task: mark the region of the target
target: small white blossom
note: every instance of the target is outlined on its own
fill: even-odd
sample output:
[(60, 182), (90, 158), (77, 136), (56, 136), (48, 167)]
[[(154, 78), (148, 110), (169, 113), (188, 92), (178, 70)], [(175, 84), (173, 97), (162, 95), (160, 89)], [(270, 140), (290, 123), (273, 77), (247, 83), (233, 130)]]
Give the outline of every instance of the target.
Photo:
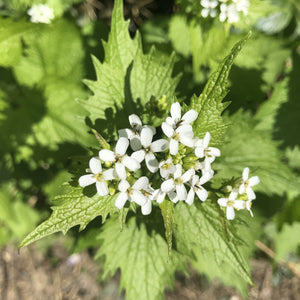
[(112, 169), (107, 170), (103, 172), (102, 170), (101, 161), (97, 158), (94, 157), (90, 159), (89, 164), (92, 174), (90, 174), (84, 175), (79, 178), (79, 184), (81, 187), (85, 187), (94, 183), (96, 183), (96, 185), (97, 193), (101, 196), (109, 195), (108, 194), (109, 192), (108, 187), (105, 181), (114, 179), (114, 170)]
[(205, 18), (209, 16), (212, 17), (216, 17), (217, 13), (217, 9), (216, 8), (218, 5), (218, 1), (216, 0), (201, 0), (200, 4), (204, 7), (201, 11), (201, 16)]
[(178, 102), (171, 104), (171, 108), (170, 113), (171, 113), (171, 117), (167, 117), (166, 122), (167, 124), (171, 126), (174, 130), (179, 127), (186, 124), (189, 124), (196, 120), (198, 116), (198, 114), (195, 110), (191, 110), (187, 111), (181, 118), (181, 107), (179, 103)]
[(149, 128), (153, 131), (153, 136), (156, 132), (155, 128), (151, 126), (145, 125), (143, 125), (141, 120), (137, 115), (133, 114), (129, 116), (129, 122), (132, 128), (133, 129), (122, 129), (118, 130), (119, 137), (125, 137), (129, 139), (130, 141), (130, 145), (133, 151), (138, 151), (141, 147), (141, 141), (140, 134), (143, 128)]
[(187, 192), (184, 183), (188, 182), (195, 173), (195, 169), (191, 169), (187, 170), (182, 176), (182, 166), (179, 164), (176, 165), (176, 170), (174, 174), (174, 178), (169, 179), (163, 182), (161, 186), (161, 188), (162, 192), (166, 192), (167, 193), (176, 190), (176, 195), (177, 193), (178, 200), (186, 200), (187, 196)]
[(125, 167), (132, 171), (137, 171), (140, 167), (140, 163), (135, 159), (125, 154), (129, 145), (129, 142), (127, 138), (123, 137), (121, 137), (117, 142), (115, 150), (115, 152), (111, 151), (112, 150), (104, 149), (99, 151), (99, 155), (100, 159), (106, 162), (114, 162), (115, 164), (115, 170), (117, 174), (120, 179), (125, 179), (126, 177), (126, 171)]
[(252, 201), (255, 199), (250, 200), (246, 201), (245, 206), (245, 207), (249, 212), (252, 217), (253, 217), (253, 213), (251, 209), (252, 203)]
[(140, 191), (146, 189), (149, 182), (148, 178), (146, 176), (142, 176), (144, 177), (140, 177), (131, 187), (127, 180), (121, 180), (118, 186), (118, 188), (121, 192), (118, 196), (115, 202), (115, 206), (121, 210), (124, 206), (127, 200), (132, 201), (141, 206), (145, 205), (147, 201), (147, 197)]
[(228, 198), (222, 198), (218, 199), (218, 204), (223, 207), (226, 207), (226, 218), (229, 220), (233, 220), (235, 216), (234, 208), (235, 209), (245, 209), (245, 201), (241, 200), (236, 200), (236, 199), (238, 195), (238, 191), (234, 189), (230, 194)]
[(242, 174), (243, 179), (243, 183), (241, 184), (239, 188), (239, 192), (240, 194), (244, 194), (246, 192), (248, 199), (248, 200), (252, 200), (256, 198), (256, 196), (254, 192), (251, 187), (256, 185), (260, 182), (258, 176), (254, 176), (250, 178), (249, 177), (249, 169), (247, 166), (243, 171), (243, 176)]
[(33, 5), (27, 12), (30, 17), (30, 21), (34, 23), (43, 23), (50, 24), (52, 19), (54, 19), (54, 12), (52, 8), (45, 4), (35, 4), (37, 5)]
[(236, 7), (236, 9), (238, 12), (242, 12), (245, 15), (249, 14), (248, 13), (249, 7), (250, 5), (249, 0), (233, 0), (234, 3)]
[(208, 195), (208, 194), (205, 188), (202, 187), (202, 185), (209, 181), (212, 177), (211, 173), (206, 172), (200, 179), (198, 175), (193, 175), (192, 179), (191, 180), (191, 188), (189, 192), (185, 201), (187, 203), (191, 206), (194, 201), (195, 193), (201, 201), (205, 201), (207, 199)]
[(160, 173), (161, 177), (166, 178), (168, 178), (170, 174), (175, 174), (173, 173), (177, 170), (176, 169), (175, 165), (173, 165), (173, 162), (171, 158), (170, 158), (165, 161), (160, 162), (159, 165)]
[(219, 157), (221, 154), (219, 149), (214, 147), (208, 147), (211, 137), (209, 132), (206, 132), (206, 133), (203, 139), (197, 140), (195, 143), (195, 155), (200, 158), (206, 157), (206, 158), (211, 164), (215, 159), (215, 157)]
[(185, 124), (180, 126), (175, 130), (174, 131), (173, 127), (165, 122), (163, 122), (161, 127), (165, 135), (170, 138), (169, 147), (171, 156), (172, 155), (176, 155), (178, 152), (179, 142), (189, 147), (194, 147), (193, 133), (192, 126), (188, 124)]
[(151, 129), (146, 127), (141, 130), (141, 144), (143, 148), (143, 149), (137, 151), (130, 155), (140, 163), (145, 159), (146, 165), (150, 172), (154, 173), (158, 170), (159, 166), (159, 164), (154, 154), (154, 153), (159, 152), (165, 151), (168, 147), (168, 141), (164, 139), (162, 139), (152, 142), (153, 137), (153, 133)]
[(236, 4), (232, 4), (228, 5), (224, 3), (223, 2), (220, 6), (221, 14), (220, 12), (219, 19), (222, 23), (223, 22), (227, 20), (228, 23), (237, 23), (239, 20), (240, 19), (239, 14), (235, 5)]

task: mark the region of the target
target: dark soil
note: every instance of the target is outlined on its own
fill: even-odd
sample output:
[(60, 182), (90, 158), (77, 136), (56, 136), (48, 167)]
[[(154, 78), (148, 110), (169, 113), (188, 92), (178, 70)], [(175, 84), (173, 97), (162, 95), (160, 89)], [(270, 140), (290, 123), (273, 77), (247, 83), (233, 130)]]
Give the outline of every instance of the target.
[[(124, 295), (118, 293), (119, 274), (104, 284), (99, 283), (101, 270), (98, 264), (94, 262), (91, 256), (86, 252), (69, 256), (68, 252), (58, 243), (50, 249), (47, 254), (43, 254), (33, 246), (22, 249), (19, 255), (16, 247), (11, 245), (7, 246), (0, 251), (0, 300), (94, 300), (98, 299), (105, 300), (124, 300)], [(286, 270), (277, 269), (276, 272), (272, 270), (272, 266), (265, 260), (252, 260), (254, 286), (250, 288), (249, 299), (276, 300), (300, 300), (300, 278), (293, 276)], [(173, 292), (166, 292), (166, 300), (206, 300), (223, 299), (238, 300), (242, 299), (234, 288), (225, 287), (216, 279), (211, 285), (204, 277), (193, 272), (188, 279), (179, 273)]]

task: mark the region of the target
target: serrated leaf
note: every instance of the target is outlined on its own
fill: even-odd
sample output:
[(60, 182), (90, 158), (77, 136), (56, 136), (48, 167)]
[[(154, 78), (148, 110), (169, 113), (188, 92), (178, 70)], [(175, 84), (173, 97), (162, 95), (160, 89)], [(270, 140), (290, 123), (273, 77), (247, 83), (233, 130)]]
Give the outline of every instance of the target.
[(77, 225), (80, 225), (80, 230), (83, 230), (89, 222), (98, 216), (102, 216), (102, 222), (106, 219), (107, 215), (114, 212), (116, 209), (114, 205), (114, 200), (117, 195), (101, 197), (93, 191), (87, 189), (85, 191), (80, 187), (70, 187), (70, 192), (59, 196), (54, 199), (57, 204), (56, 206), (52, 207), (53, 211), (50, 217), (46, 221), (41, 224), (32, 232), (26, 236), (19, 246), (19, 247), (23, 247), (31, 243), (56, 232), (62, 231), (64, 234), (71, 228)]
[(174, 217), (175, 224), (173, 232), (178, 250), (184, 254), (188, 255), (193, 259), (194, 256), (204, 259), (208, 259), (213, 265), (217, 264), (221, 269), (223, 264), (230, 265), (233, 271), (245, 281), (252, 284), (249, 269), (249, 262), (246, 262), (244, 258), (241, 254), (238, 247), (242, 242), (234, 233), (232, 226), (228, 224), (226, 230), (218, 210), (218, 206), (208, 200), (204, 203), (201, 203), (198, 208), (194, 205), (190, 206), (180, 203), (176, 205)]
[(219, 141), (225, 130), (226, 126), (220, 115), (229, 104), (229, 102), (222, 102), (228, 91), (227, 87), (228, 85), (228, 75), (234, 59), (250, 36), (250, 32), (246, 37), (237, 43), (232, 49), (230, 53), (219, 66), (216, 72), (211, 75), (203, 91), (199, 97), (195, 95), (192, 97), (191, 102), (190, 109), (195, 109), (198, 113), (198, 119), (194, 122), (193, 127), (196, 136), (203, 137), (208, 130), (212, 137), (212, 142), (216, 144)]
[(112, 17), (111, 31), (109, 37), (108, 42), (103, 42), (105, 57), (104, 63), (99, 62), (97, 58), (93, 57), (93, 62), (97, 77), (96, 81), (85, 80), (86, 84), (94, 94), (86, 101), (81, 101), (82, 105), (88, 110), (90, 119), (94, 122), (97, 120), (102, 124), (98, 127), (105, 128), (99, 119), (103, 119), (111, 122), (111, 130), (119, 128), (128, 124), (127, 115), (134, 113), (140, 114), (143, 110), (142, 106), (148, 103), (153, 97), (157, 102), (163, 95), (167, 95), (167, 103), (171, 103), (171, 98), (174, 94), (176, 86), (178, 82), (178, 77), (172, 78), (171, 76), (174, 63), (174, 57), (172, 56), (166, 60), (159, 57), (154, 48), (147, 55), (143, 55), (141, 40), (139, 32), (137, 32), (134, 38), (131, 38), (128, 30), (129, 24), (123, 18), (123, 5), (121, 0), (116, 1)]
[(164, 299), (163, 294), (165, 286), (173, 287), (174, 271), (186, 268), (184, 262), (180, 261), (178, 253), (174, 250), (171, 258), (168, 262), (168, 247), (164, 238), (152, 228), (147, 228), (148, 224), (137, 222), (136, 218), (132, 217), (126, 224), (122, 232), (120, 232), (120, 227), (117, 219), (108, 220), (105, 224), (102, 231), (99, 235), (101, 246), (97, 254), (98, 257), (105, 255), (104, 277), (110, 272), (114, 273), (119, 267), (121, 270), (121, 277), (120, 288), (126, 288), (126, 300), (132, 300), (140, 299), (149, 300), (153, 300)]
[(14, 21), (8, 18), (0, 18), (0, 65), (6, 67), (13, 66), (18, 60), (21, 55), (22, 51), (21, 38), (32, 31), (35, 27), (29, 23), (24, 20)]
[(160, 206), (161, 212), (163, 217), (165, 230), (165, 236), (167, 241), (168, 247), (168, 257), (170, 257), (172, 249), (172, 235), (173, 227), (172, 229), (173, 223), (173, 219), (174, 207), (173, 202), (169, 201), (164, 201), (158, 206)]

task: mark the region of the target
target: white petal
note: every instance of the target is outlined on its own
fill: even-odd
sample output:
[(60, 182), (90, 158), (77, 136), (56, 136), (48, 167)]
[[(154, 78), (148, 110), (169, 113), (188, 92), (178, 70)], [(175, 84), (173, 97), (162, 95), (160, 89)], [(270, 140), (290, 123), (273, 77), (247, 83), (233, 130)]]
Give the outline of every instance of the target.
[(176, 129), (176, 130), (177, 133), (182, 134), (186, 134), (184, 135), (188, 136), (192, 137), (193, 135), (193, 130), (191, 125), (189, 124), (185, 124), (180, 126)]
[(199, 183), (199, 176), (197, 175), (193, 175), (191, 181), (192, 186), (195, 186), (195, 184)]
[(195, 194), (193, 188), (191, 188), (188, 193), (185, 201), (187, 204), (192, 205), (194, 201), (194, 198)]
[(180, 135), (180, 142), (185, 145), (191, 148), (195, 147), (194, 146), (194, 142), (193, 138), (188, 136), (182, 135)]
[(103, 172), (104, 179), (107, 180), (111, 180), (115, 179), (116, 176), (115, 171), (113, 168), (111, 168)]
[(209, 181), (213, 176), (213, 172), (204, 172), (202, 176), (199, 181), (199, 184), (202, 185)]
[(181, 177), (182, 173), (182, 166), (180, 164), (176, 164), (175, 167), (176, 169), (174, 173), (174, 178), (176, 179), (180, 177)]
[(168, 195), (170, 199), (173, 203), (177, 203), (178, 202), (178, 198), (176, 192), (174, 191), (172, 191), (168, 193)]
[(166, 118), (166, 123), (171, 126), (174, 127), (175, 127), (175, 123), (173, 118), (169, 117)]
[(96, 184), (97, 193), (101, 196), (105, 196), (108, 195), (109, 191), (107, 186), (105, 182), (103, 182), (97, 181)]
[(88, 175), (84, 175), (79, 178), (79, 184), (81, 187), (85, 187), (92, 184), (96, 182), (96, 177), (95, 179), (93, 174), (86, 174)]
[(175, 185), (173, 179), (169, 179), (165, 181), (161, 184), (161, 190), (164, 192), (169, 192), (174, 189)]
[(232, 190), (229, 196), (229, 200), (233, 201), (234, 200), (236, 199), (238, 195), (238, 191), (235, 189), (233, 190)]
[(193, 175), (195, 175), (195, 171), (194, 169), (190, 169), (186, 171), (181, 177), (181, 178), (184, 183), (188, 181), (192, 178)]
[(253, 176), (255, 177), (252, 177), (248, 180), (249, 184), (249, 186), (254, 186), (258, 184), (259, 184), (260, 181), (258, 176)]
[(169, 144), (170, 154), (172, 155), (176, 155), (178, 152), (178, 147), (179, 145), (178, 141), (177, 141), (173, 139), (171, 139)]
[(244, 182), (248, 180), (249, 176), (249, 169), (247, 166), (245, 169), (244, 167), (242, 178), (243, 176), (243, 180)]
[(181, 117), (181, 107), (179, 103), (177, 101), (175, 104), (174, 102), (171, 106), (171, 115), (174, 120), (178, 119), (179, 121)]
[(213, 147), (209, 147), (208, 150), (210, 151), (210, 155), (217, 157), (219, 157), (221, 154), (220, 150), (217, 148)]
[(143, 125), (142, 128), (150, 128), (153, 134), (153, 137), (156, 133), (156, 128), (152, 126), (148, 125)]
[(247, 195), (248, 199), (249, 200), (253, 200), (257, 197), (256, 196), (254, 192), (251, 188), (252, 187), (247, 187), (246, 190)]
[(121, 192), (118, 196), (115, 202), (115, 206), (120, 209), (122, 209), (124, 206), (128, 198), (128, 194), (124, 192)]
[(129, 170), (134, 171), (138, 170), (141, 167), (139, 162), (135, 159), (132, 157), (130, 157), (126, 155), (122, 158), (122, 164), (126, 166)]
[(140, 119), (137, 115), (133, 114), (129, 116), (129, 121), (131, 126), (134, 127), (138, 125), (139, 126), (143, 125), (142, 124), (141, 120)]
[(241, 200), (235, 200), (234, 203), (233, 207), (237, 209), (245, 209), (245, 201)]
[(89, 162), (89, 166), (92, 172), (92, 173), (97, 174), (101, 172), (102, 172), (102, 168), (100, 159), (94, 157), (92, 158), (91, 158)]
[(207, 148), (211, 138), (211, 136), (209, 132), (206, 132), (206, 133), (203, 140), (203, 148)]
[(200, 189), (197, 189), (196, 193), (198, 197), (201, 201), (205, 201), (207, 199), (208, 195), (207, 191), (203, 188), (201, 187), (198, 188)]
[(145, 150), (143, 149), (136, 151), (132, 153), (131, 157), (138, 161), (140, 163), (144, 160), (145, 156)]
[(137, 190), (146, 189), (146, 188), (149, 183), (149, 181), (147, 177), (146, 176), (142, 176), (144, 177), (141, 177), (136, 181), (132, 187), (133, 189)]
[(151, 129), (146, 127), (142, 129), (141, 134), (141, 144), (142, 144), (144, 148), (148, 148), (151, 144), (153, 137), (153, 133)]
[(118, 189), (122, 192), (126, 192), (130, 186), (130, 185), (127, 180), (121, 180), (118, 186)]
[(202, 147), (196, 147), (195, 150), (195, 155), (199, 158), (203, 158), (204, 156), (204, 148)]
[(126, 170), (124, 165), (120, 163), (116, 163), (115, 166), (115, 170), (117, 174), (117, 176), (121, 179), (125, 179), (126, 177)]
[(174, 129), (168, 124), (165, 122), (163, 122), (161, 126), (162, 130), (167, 137), (171, 137), (174, 133)]
[(161, 177), (166, 178), (167, 178), (169, 174), (169, 170), (168, 170), (161, 168), (160, 169), (160, 173)]
[(115, 157), (115, 155), (113, 151), (105, 149), (99, 151), (99, 155), (100, 159), (104, 161), (108, 161), (110, 162), (114, 161)]
[(137, 151), (137, 150), (141, 149), (142, 145), (141, 144), (140, 136), (136, 135), (134, 135), (130, 140), (130, 145), (133, 151)]
[(176, 187), (176, 191), (178, 199), (179, 200), (186, 200), (187, 196), (187, 192), (185, 187), (184, 184), (177, 184)]
[(159, 190), (156, 200), (158, 204), (162, 203), (164, 201), (166, 193), (160, 190)]
[(145, 157), (146, 165), (150, 172), (155, 173), (158, 169), (158, 162), (156, 158), (153, 153), (147, 153)]
[(145, 205), (147, 201), (147, 198), (139, 191), (134, 190), (130, 196), (130, 200), (136, 203), (141, 206)]
[(126, 129), (122, 129), (118, 130), (118, 133), (119, 137), (124, 137), (130, 139), (135, 135), (134, 133), (131, 129), (127, 129), (126, 127)]
[(155, 141), (151, 144), (151, 148), (150, 146), (151, 151), (156, 152), (161, 152), (166, 150), (167, 148), (168, 150), (168, 144), (169, 144), (167, 140), (163, 139), (158, 139), (160, 140)]
[(234, 208), (232, 207), (227, 207), (226, 212), (226, 218), (229, 220), (233, 220), (235, 216)]
[(218, 199), (218, 204), (223, 207), (226, 207), (227, 205), (228, 199), (226, 198), (222, 198)]
[(152, 209), (152, 201), (148, 199), (145, 205), (141, 206), (141, 211), (143, 215), (149, 215), (151, 213)]
[(129, 145), (129, 141), (128, 139), (124, 137), (120, 137), (118, 141), (117, 142), (115, 152), (120, 155), (124, 155), (125, 154), (127, 149)]
[(245, 191), (245, 184), (244, 183), (240, 185), (239, 190), (239, 194), (243, 194)]
[(183, 115), (182, 120), (185, 122), (182, 124), (186, 123), (190, 123), (196, 120), (198, 116), (198, 113), (194, 110), (190, 110), (188, 111)]

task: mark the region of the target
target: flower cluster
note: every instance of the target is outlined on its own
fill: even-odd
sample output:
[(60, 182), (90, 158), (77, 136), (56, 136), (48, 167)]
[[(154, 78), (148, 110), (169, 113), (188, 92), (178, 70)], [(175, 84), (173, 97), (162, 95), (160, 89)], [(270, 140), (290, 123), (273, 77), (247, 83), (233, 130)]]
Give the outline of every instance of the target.
[(161, 128), (166, 138), (154, 139), (157, 129), (148, 125), (143, 125), (140, 118), (134, 114), (129, 116), (129, 121), (131, 128), (122, 129), (118, 131), (119, 137), (114, 150), (108, 149), (99, 150), (99, 156), (91, 158), (89, 165), (91, 174), (84, 175), (79, 178), (79, 185), (84, 187), (95, 183), (98, 194), (102, 196), (119, 192), (114, 205), (121, 210), (127, 201), (135, 203), (141, 207), (142, 214), (146, 215), (151, 213), (153, 200), (160, 204), (168, 199), (174, 203), (184, 201), (191, 206), (196, 195), (202, 201), (207, 200), (208, 194), (203, 185), (213, 177), (214, 173), (211, 167), (212, 162), (220, 155), (220, 150), (209, 146), (211, 136), (208, 131), (202, 140), (194, 136), (193, 129), (191, 125), (198, 117), (198, 113), (194, 110), (190, 110), (182, 115), (180, 103), (172, 103), (170, 114), (162, 124)]
[(52, 8), (45, 4), (35, 4), (37, 5), (33, 5), (27, 12), (30, 17), (31, 17), (30, 21), (34, 23), (43, 23), (50, 24), (52, 20), (53, 18), (54, 20), (54, 12)]
[(253, 214), (251, 210), (252, 201), (257, 197), (252, 189), (252, 187), (256, 185), (260, 182), (258, 176), (254, 176), (249, 179), (249, 169), (248, 167), (243, 170), (242, 178), (242, 182), (237, 181), (237, 186), (233, 187), (229, 186), (229, 190), (231, 190), (230, 194), (229, 194), (228, 198), (222, 198), (218, 199), (218, 204), (222, 207), (226, 207), (226, 216), (228, 220), (234, 219), (235, 213), (234, 209), (238, 210), (243, 209), (247, 209), (250, 213), (253, 218)]
[(201, 14), (202, 17), (205, 18), (209, 17), (214, 18), (219, 15), (219, 20), (222, 22), (235, 23), (239, 21), (241, 14), (246, 15), (248, 14), (248, 10), (250, 5), (249, 0), (201, 0), (200, 3), (202, 7)]

